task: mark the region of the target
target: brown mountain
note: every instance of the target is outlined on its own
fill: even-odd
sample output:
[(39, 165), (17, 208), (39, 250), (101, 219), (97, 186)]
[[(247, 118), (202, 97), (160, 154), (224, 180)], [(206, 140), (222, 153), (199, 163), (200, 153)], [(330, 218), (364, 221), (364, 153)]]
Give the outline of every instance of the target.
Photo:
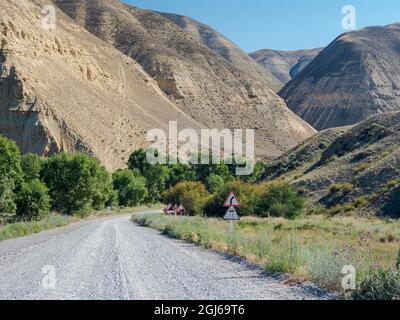
[(285, 100), (289, 107), (318, 130), (335, 127), (354, 124), (372, 115), (380, 113), (400, 110), (400, 68), (398, 62), (400, 58), (400, 24), (395, 24), (384, 27), (371, 27), (341, 35), (335, 40), (323, 51), (294, 79), (287, 84), (279, 93)]
[(299, 74), (323, 49), (321, 47), (316, 49), (289, 51), (284, 51), (265, 49), (250, 53), (250, 56), (260, 64), (281, 82), (282, 87), (288, 82)]
[(15, 140), (23, 151), (47, 155), (61, 151), (69, 152), (79, 150), (97, 156), (110, 170), (124, 165), (130, 153), (138, 147), (144, 146), (145, 134), (151, 128), (167, 129), (169, 120), (177, 120), (182, 127), (191, 127), (197, 129), (201, 127), (172, 103), (159, 88), (157, 84), (142, 68), (138, 63), (108, 45), (75, 23), (60, 10), (56, 12), (56, 25), (54, 30), (47, 30), (42, 27), (42, 9), (48, 1), (37, 0), (31, 1), (8, 0), (0, 2), (1, 21), (0, 30), (0, 134)]
[(398, 205), (400, 198), (400, 112), (386, 113), (373, 116), (353, 126), (327, 129), (308, 139), (294, 148), (272, 163), (265, 173), (264, 178), (268, 181), (275, 179), (283, 179), (297, 186), (301, 192), (306, 195), (311, 204), (328, 208), (337, 213), (348, 211), (353, 211), (363, 214), (375, 214), (392, 217), (400, 218), (400, 210)]
[(187, 114), (209, 128), (256, 128), (256, 147), (258, 155), (277, 156), (315, 132), (312, 128), (288, 109), (283, 101), (271, 88), (276, 90), (279, 86), (279, 82), (233, 43), (211, 28), (186, 17), (143, 10), (123, 4), (116, 0), (54, 0), (55, 4), (82, 26), (111, 45), (140, 63), (146, 72), (152, 76), (166, 95)]

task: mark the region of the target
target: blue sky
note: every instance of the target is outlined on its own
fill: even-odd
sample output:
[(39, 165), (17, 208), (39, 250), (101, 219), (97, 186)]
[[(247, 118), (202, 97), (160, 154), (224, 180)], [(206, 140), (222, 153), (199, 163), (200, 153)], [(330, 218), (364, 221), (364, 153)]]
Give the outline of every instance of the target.
[(124, 0), (125, 2), (141, 8), (181, 14), (189, 16), (209, 25), (221, 32), (248, 52), (265, 48), (289, 50), (326, 46), (337, 36), (345, 31), (341, 26), (342, 15), (341, 10), (344, 5), (353, 5), (357, 11), (357, 28), (373, 25), (384, 25), (400, 21), (400, 0)]

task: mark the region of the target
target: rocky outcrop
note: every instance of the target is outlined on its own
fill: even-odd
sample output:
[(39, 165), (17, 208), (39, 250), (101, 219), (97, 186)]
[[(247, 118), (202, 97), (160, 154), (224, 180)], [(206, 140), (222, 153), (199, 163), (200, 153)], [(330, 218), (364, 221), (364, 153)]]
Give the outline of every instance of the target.
[(372, 115), (387, 112), (400, 111), (400, 68), (398, 64), (400, 56), (400, 24), (394, 24), (384, 27), (370, 27), (357, 31), (343, 34), (336, 39), (323, 51), (295, 78), (288, 83), (278, 94), (283, 97), (290, 108), (314, 127), (319, 130), (347, 125), (351, 125), (363, 120)]
[(256, 130), (256, 154), (273, 158), (314, 133), (314, 129), (289, 110), (282, 99), (272, 90), (279, 87), (278, 81), (229, 40), (211, 28), (186, 17), (143, 10), (123, 4), (116, 0), (54, 0), (55, 4), (82, 26), (123, 53), (138, 61), (144, 69), (157, 83), (170, 100), (184, 112), (208, 128), (224, 129), (251, 128)]
[(318, 54), (322, 51), (321, 47), (316, 49), (289, 51), (284, 51), (265, 49), (250, 53), (250, 56), (261, 65), (281, 82), (281, 89), (287, 82), (296, 77)]
[(0, 134), (15, 140), (23, 152), (34, 152), (44, 156), (63, 151), (67, 152), (82, 151), (98, 157), (110, 170), (125, 166), (129, 155), (136, 149), (146, 145), (145, 136), (149, 129), (158, 128), (167, 130), (169, 120), (178, 120), (179, 126), (200, 129), (199, 124), (186, 115), (169, 100), (154, 81), (137, 62), (109, 46), (72, 21), (61, 10), (56, 11), (56, 24), (54, 29), (48, 30), (42, 27), (42, 8), (51, 3), (43, 0), (7, 0), (0, 3), (1, 18), (0, 27)]

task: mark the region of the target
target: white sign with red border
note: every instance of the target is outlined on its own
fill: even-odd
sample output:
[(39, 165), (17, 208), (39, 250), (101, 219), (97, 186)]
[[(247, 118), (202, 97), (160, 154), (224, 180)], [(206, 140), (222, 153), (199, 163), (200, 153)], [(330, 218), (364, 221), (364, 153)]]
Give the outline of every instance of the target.
[(231, 192), (226, 200), (224, 204), (224, 207), (228, 208), (233, 207), (240, 207), (240, 204), (238, 199), (234, 192)]

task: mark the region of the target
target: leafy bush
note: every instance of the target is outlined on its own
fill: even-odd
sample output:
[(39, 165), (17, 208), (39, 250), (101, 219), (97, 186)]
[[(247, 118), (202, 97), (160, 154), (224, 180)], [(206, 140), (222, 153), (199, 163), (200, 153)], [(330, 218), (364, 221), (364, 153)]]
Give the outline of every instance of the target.
[(38, 179), (40, 178), (41, 164), (42, 162), (39, 156), (35, 154), (29, 153), (22, 156), (22, 160), (21, 162), (25, 180), (31, 180)]
[(258, 202), (257, 206), (257, 210), (256, 214), (260, 216), (269, 216), (284, 217), (290, 219), (295, 219), (303, 213), (304, 207), (304, 201), (302, 197), (298, 193), (296, 189), (288, 184), (284, 183), (279, 183), (268, 186)]
[(230, 192), (233, 191), (239, 199), (241, 206), (239, 210), (239, 215), (246, 216), (255, 214), (256, 208), (256, 200), (261, 193), (262, 187), (247, 183), (240, 180), (235, 180), (224, 184), (223, 188), (211, 198), (207, 203), (205, 207), (205, 215), (212, 217), (223, 217), (227, 209), (223, 207), (223, 205)]
[(47, 188), (39, 179), (36, 179), (23, 183), (20, 190), (17, 195), (17, 216), (19, 219), (28, 221), (37, 220), (41, 219), (48, 215), (50, 208), (50, 199)]
[(79, 153), (75, 154), (68, 154), (60, 153), (46, 160), (43, 164), (41, 174), (44, 181), (49, 189), (49, 193), (53, 201), (53, 208), (62, 213), (70, 215), (76, 214), (85, 215), (89, 213), (92, 208), (99, 209), (103, 208), (107, 202), (112, 196), (112, 182), (110, 176), (98, 160), (84, 154)]
[(166, 183), (167, 187), (170, 188), (178, 184), (179, 183), (193, 181), (197, 180), (196, 179), (196, 174), (192, 167), (190, 165), (182, 164), (175, 164), (169, 166), (169, 171)]
[(121, 170), (113, 173), (113, 182), (114, 188), (117, 192), (119, 204), (124, 207), (135, 206), (143, 202), (146, 197), (148, 193), (146, 185), (146, 179), (140, 175), (140, 173), (136, 170)]
[(162, 192), (166, 189), (166, 185), (168, 177), (169, 170), (167, 166), (158, 164), (152, 165), (148, 163), (146, 153), (143, 149), (133, 152), (128, 161), (128, 166), (131, 170), (135, 169), (139, 170), (140, 174), (146, 179), (146, 184), (148, 191), (148, 195), (146, 199), (147, 202), (155, 202), (161, 199)]
[(400, 300), (400, 270), (393, 268), (385, 270), (381, 269), (373, 272), (362, 281), (358, 285), (357, 289), (351, 294), (351, 297), (356, 300)]
[(12, 218), (15, 214), (16, 209), (14, 191), (21, 183), (23, 174), (21, 166), (21, 159), (20, 152), (15, 142), (0, 136), (0, 220)]
[(163, 201), (166, 203), (176, 204), (180, 204), (184, 205), (190, 215), (202, 215), (204, 206), (206, 202), (209, 197), (209, 194), (206, 189), (204, 185), (200, 182), (183, 182), (185, 183), (180, 183), (173, 187), (163, 193)]
[[(220, 163), (218, 164), (213, 164), (212, 161), (212, 156), (208, 156), (210, 157), (210, 164), (202, 164), (192, 165), (193, 169), (195, 170), (197, 179), (202, 182), (205, 183), (205, 182), (207, 178), (208, 177), (213, 174), (217, 175), (223, 178), (224, 181), (230, 181), (234, 178), (232, 173), (233, 169), (233, 165), (227, 165), (224, 161), (220, 161)], [(200, 153), (199, 158), (200, 160), (202, 156)]]
[(223, 187), (225, 183), (224, 179), (220, 176), (216, 174), (211, 174), (206, 178), (205, 183), (206, 187), (209, 192), (214, 193), (219, 192)]
[(0, 180), (0, 224), (3, 220), (6, 221), (14, 217), (16, 210), (15, 195), (13, 191), (15, 187), (15, 182), (8, 177), (5, 177)]

